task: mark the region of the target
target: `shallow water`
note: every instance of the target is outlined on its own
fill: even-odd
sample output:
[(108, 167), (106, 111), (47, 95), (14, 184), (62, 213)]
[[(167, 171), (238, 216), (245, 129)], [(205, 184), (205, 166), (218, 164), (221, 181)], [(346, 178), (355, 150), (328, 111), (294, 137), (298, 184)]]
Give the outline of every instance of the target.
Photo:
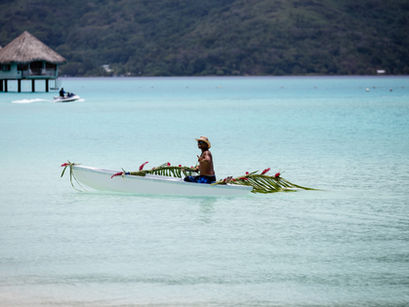
[[(104, 306), (138, 304), (218, 306), (255, 305), (409, 305), (409, 77), (242, 77), (232, 78), (112, 78), (62, 79), (64, 88), (81, 96), (82, 101), (62, 104), (52, 103), (54, 93), (17, 93), (10, 81), (8, 93), (0, 93), (0, 170), (0, 305), (91, 305)], [(61, 179), (59, 165), (67, 160), (95, 167), (134, 170), (145, 161), (152, 167), (169, 161), (173, 164), (194, 164), (198, 152), (194, 139), (201, 135), (210, 137), (218, 178), (270, 167), (292, 182), (321, 190), (246, 196), (238, 198), (207, 198), (130, 196), (105, 193), (82, 193), (72, 189), (67, 176)]]

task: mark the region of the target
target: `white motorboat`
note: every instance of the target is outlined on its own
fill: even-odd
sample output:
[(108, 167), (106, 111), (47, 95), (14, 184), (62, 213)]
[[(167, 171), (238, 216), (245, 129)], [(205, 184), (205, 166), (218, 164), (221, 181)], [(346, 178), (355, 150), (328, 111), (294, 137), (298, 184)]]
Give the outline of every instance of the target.
[(80, 96), (73, 94), (75, 95), (67, 96), (63, 96), (65, 97), (59, 96), (54, 96), (54, 102), (56, 102), (63, 103), (76, 101), (80, 99)]

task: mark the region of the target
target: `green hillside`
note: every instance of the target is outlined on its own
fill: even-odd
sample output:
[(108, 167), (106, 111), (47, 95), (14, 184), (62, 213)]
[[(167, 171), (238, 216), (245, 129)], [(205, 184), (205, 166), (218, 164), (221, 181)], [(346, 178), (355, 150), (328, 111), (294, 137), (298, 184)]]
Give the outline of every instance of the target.
[[(69, 62), (62, 67), (62, 73), (73, 76), (105, 75), (247, 75), (362, 74), (374, 74), (377, 69), (385, 69), (388, 74), (409, 74), (409, 1), (405, 0), (232, 0), (136, 0), (132, 1), (122, 0), (64, 0), (60, 1), (44, 0), (2, 0), (0, 4), (0, 45), (5, 45), (26, 30), (63, 55)], [(108, 63), (114, 72), (108, 73), (101, 67)]]

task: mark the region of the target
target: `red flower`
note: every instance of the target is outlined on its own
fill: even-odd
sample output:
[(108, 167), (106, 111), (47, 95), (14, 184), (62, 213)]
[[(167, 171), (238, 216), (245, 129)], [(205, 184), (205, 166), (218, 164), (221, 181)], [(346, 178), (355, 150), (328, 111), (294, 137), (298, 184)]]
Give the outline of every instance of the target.
[(275, 178), (281, 177), (280, 176), (280, 172), (279, 172), (275, 174)]
[(178, 167), (182, 167), (183, 166), (179, 164)]
[(168, 161), (167, 166), (171, 166), (171, 165)]
[(71, 164), (69, 163), (64, 163), (60, 165), (62, 166), (60, 167), (65, 167)]
[(268, 169), (264, 169), (261, 174), (262, 175), (263, 175), (270, 171), (270, 168), (266, 168)]
[(248, 173), (250, 172), (245, 172), (246, 175), (250, 174)]
[(123, 172), (119, 172), (114, 174), (111, 176), (111, 179), (114, 177), (123, 175)]
[(144, 163), (139, 166), (139, 171), (143, 170), (144, 166), (148, 163), (150, 163), (148, 161)]

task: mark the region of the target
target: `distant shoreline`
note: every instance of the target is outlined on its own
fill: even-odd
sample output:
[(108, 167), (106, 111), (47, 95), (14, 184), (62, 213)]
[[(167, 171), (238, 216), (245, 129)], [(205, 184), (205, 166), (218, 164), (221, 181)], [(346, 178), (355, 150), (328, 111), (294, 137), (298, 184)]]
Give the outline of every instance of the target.
[(352, 78), (369, 78), (373, 77), (380, 78), (385, 78), (405, 77), (409, 77), (409, 74), (400, 74), (394, 75), (384, 74), (382, 75), (247, 75), (239, 76), (227, 75), (221, 76), (217, 75), (195, 76), (141, 76), (66, 76), (60, 76), (59, 79), (74, 78), (107, 78), (117, 79), (121, 78), (128, 79), (157, 78), (193, 78), (230, 78), (234, 79), (245, 78)]

